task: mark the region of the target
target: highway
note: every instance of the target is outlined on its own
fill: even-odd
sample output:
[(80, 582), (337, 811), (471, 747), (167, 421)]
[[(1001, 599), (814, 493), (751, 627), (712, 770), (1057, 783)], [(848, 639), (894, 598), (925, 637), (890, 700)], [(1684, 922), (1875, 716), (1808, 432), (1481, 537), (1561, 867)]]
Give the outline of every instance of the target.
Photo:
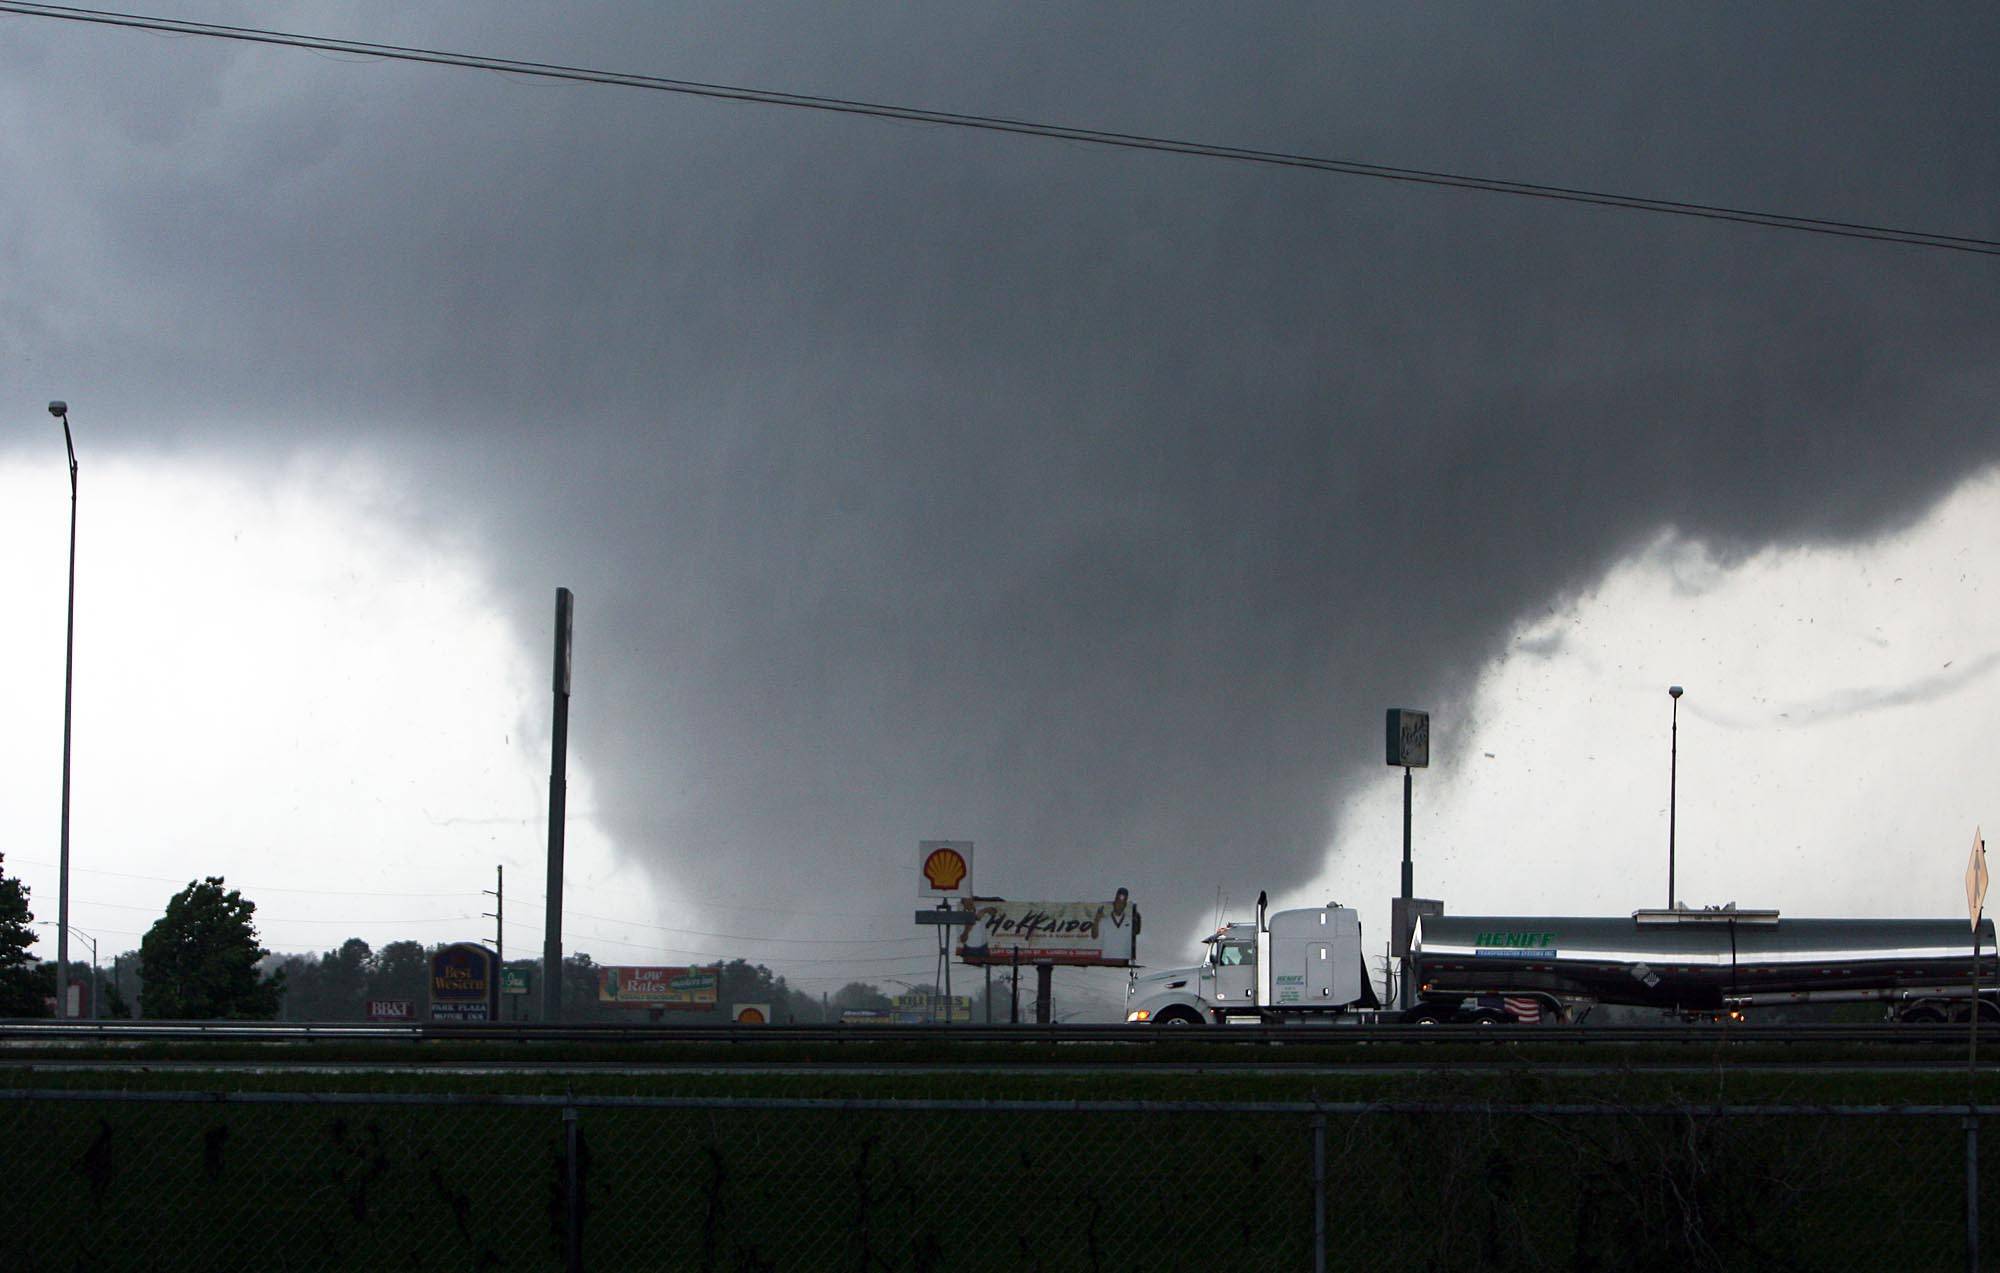
[[(1391, 1045), (1403, 1046), (1683, 1046), (1862, 1045), (1964, 1047), (1970, 1042), (1968, 1025), (1676, 1023), (1646, 1026), (1540, 1025), (1248, 1025), (1167, 1027), (1114, 1024), (1012, 1025), (796, 1025), (508, 1024), (75, 1021), (30, 1019), (0, 1021), (0, 1046), (33, 1044), (116, 1045), (232, 1042), (274, 1044), (437, 1044), (470, 1043), (537, 1045), (701, 1044), (758, 1047), (792, 1044), (873, 1046), (881, 1044), (974, 1045), (1097, 1045), (1144, 1051), (1187, 1046), (1262, 1048)], [(1980, 1030), (1980, 1043), (2000, 1055), (2000, 1024), (1986, 1022)]]

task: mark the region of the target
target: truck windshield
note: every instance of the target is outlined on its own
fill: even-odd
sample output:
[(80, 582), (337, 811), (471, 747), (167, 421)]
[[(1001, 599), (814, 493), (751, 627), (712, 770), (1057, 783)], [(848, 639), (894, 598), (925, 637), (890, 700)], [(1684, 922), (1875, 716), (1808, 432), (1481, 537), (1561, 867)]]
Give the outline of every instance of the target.
[(1216, 953), (1216, 962), (1221, 966), (1247, 965), (1255, 963), (1255, 945), (1244, 943), (1218, 943)]

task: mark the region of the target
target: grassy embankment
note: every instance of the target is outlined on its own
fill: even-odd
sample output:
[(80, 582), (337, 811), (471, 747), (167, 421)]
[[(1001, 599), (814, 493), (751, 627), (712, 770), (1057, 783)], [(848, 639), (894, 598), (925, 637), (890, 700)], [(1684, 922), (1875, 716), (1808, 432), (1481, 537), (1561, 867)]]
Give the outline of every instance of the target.
[[(1864, 1068), (1878, 1059), (1963, 1063), (1958, 1049), (1767, 1046), (1301, 1045), (1256, 1049), (1197, 1041), (1141, 1050), (1108, 1046), (883, 1044), (675, 1046), (149, 1044), (139, 1048), (6, 1048), (0, 1087), (145, 1091), (535, 1095), (1179, 1103), (1178, 1113), (582, 1108), (577, 1125), (587, 1268), (1159, 1268), (1211, 1263), (1221, 1251), (1269, 1267), (1306, 1267), (1313, 1212), (1313, 1116), (1217, 1112), (1208, 1102), (1394, 1102), (1687, 1108), (1611, 1115), (1459, 1111), (1330, 1116), (1320, 1133), (1330, 1256), (1346, 1268), (1674, 1267), (1962, 1268), (1963, 1133), (1955, 1117), (1703, 1116), (1699, 1108), (1726, 1105), (1923, 1105), (1965, 1101), (1967, 1075)], [(28, 1100), (0, 1105), (0, 1167), (32, 1209), (0, 1238), (0, 1268), (559, 1267), (567, 1200), (566, 1128), (560, 1109), (466, 1105), (156, 1104)], [(94, 1057), (175, 1067), (89, 1071), (32, 1067)], [(477, 1062), (562, 1065), (562, 1071), (491, 1073), (448, 1068)], [(256, 1064), (258, 1071), (177, 1068), (188, 1063)], [(689, 1067), (628, 1072), (566, 1068), (577, 1065)], [(1980, 1098), (2000, 1102), (2000, 1075), (1985, 1074)], [(2000, 1207), (1992, 1207), (1988, 1240), (2000, 1245)]]

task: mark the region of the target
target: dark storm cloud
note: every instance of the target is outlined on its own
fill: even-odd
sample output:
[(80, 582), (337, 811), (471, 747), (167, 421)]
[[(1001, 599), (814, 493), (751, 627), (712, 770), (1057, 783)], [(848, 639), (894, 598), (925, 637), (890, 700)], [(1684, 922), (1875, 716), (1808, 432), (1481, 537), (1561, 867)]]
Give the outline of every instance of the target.
[[(697, 897), (785, 906), (815, 894), (896, 910), (919, 836), (975, 838), (990, 886), (1059, 896), (1131, 885), (1165, 934), (1191, 921), (1221, 881), (1240, 897), (1315, 874), (1341, 792), (1378, 775), (1381, 708), (1407, 703), (1449, 712), (1516, 622), (1670, 526), (1727, 556), (1770, 543), (1860, 538), (1904, 522), (1996, 454), (1996, 267), (1990, 259), (927, 127), (2, 21), (17, 44), (0, 56), (34, 140), (6, 143), (10, 166), (72, 153), (71, 189), (40, 211), (9, 194), (14, 294), (70, 271), (91, 324), (39, 307), (8, 329), (45, 375), (100, 386), (103, 416), (218, 449), (351, 436), (394, 449), (453, 514), (482, 528), (529, 648), (542, 649), (555, 584), (578, 591), (576, 742), (617, 842)], [(2000, 23), (1981, 8), (1927, 9), (1923, 25), (1877, 9), (1258, 9), (1250, 16), (1151, 6), (1024, 18), (1018, 10), (590, 9), (558, 33), (476, 7), (360, 32), (346, 10), (297, 6), (273, 26), (1422, 166), (1992, 237), (2000, 193), (1993, 120)]]

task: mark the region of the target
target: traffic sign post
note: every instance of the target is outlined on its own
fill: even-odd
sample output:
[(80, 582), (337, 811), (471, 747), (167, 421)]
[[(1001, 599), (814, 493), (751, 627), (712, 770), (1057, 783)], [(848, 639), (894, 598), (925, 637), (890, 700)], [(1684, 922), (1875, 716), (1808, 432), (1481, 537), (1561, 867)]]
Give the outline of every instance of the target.
[(1973, 940), (1972, 997), (1969, 1014), (1972, 1025), (1969, 1064), (1976, 1067), (1976, 1050), (1981, 1005), (1979, 995), (1980, 924), (1989, 878), (1981, 829), (1976, 828), (1975, 835), (1964, 878)]
[[(1412, 768), (1428, 766), (1430, 713), (1411, 709), (1388, 709), (1386, 713), (1386, 760), (1391, 767), (1403, 767), (1403, 830), (1400, 904), (1407, 908), (1414, 902), (1411, 848), (1411, 828), (1413, 795)], [(1414, 995), (1406, 951), (1398, 1006), (1407, 1009), (1414, 1005)]]
[(1980, 921), (1989, 878), (1981, 829), (1977, 828), (1964, 876), (1973, 938), (1972, 995), (1969, 1013), (1970, 1028), (1967, 1114), (1965, 1118), (1967, 1169), (1966, 1215), (1968, 1268), (1976, 1271), (1980, 1266), (1979, 1248), (1978, 1145), (1979, 1120), (1976, 1113), (1977, 1091), (1976, 1051), (1981, 1014), (1979, 991)]

